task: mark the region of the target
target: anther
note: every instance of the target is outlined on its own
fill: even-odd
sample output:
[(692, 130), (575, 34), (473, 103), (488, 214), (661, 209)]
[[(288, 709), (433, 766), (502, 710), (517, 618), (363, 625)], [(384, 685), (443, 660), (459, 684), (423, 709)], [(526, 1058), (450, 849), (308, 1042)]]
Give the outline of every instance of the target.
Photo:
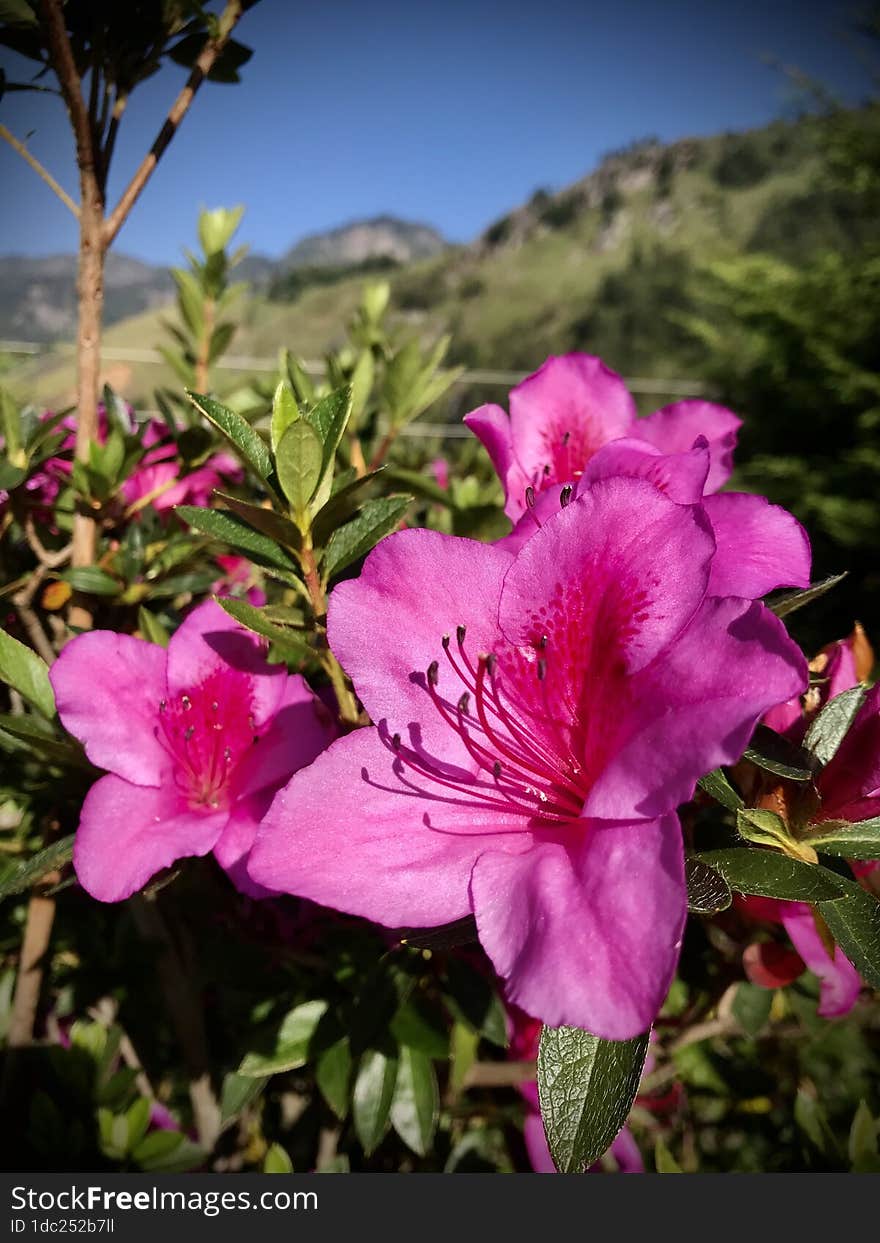
[(184, 732), (184, 737), (185, 741), (189, 741), (193, 735), (195, 731), (195, 726), (188, 726)]
[(568, 484), (562, 488), (560, 495), (560, 504), (561, 508), (565, 508), (569, 503), (572, 497), (573, 491), (572, 485)]
[(493, 765), (493, 774), (496, 779), (500, 778), (502, 774), (502, 766), (499, 761), (495, 761)]
[(430, 663), (426, 672), (429, 685), (436, 686), (439, 680), (439, 663), (435, 660)]
[(458, 711), (464, 715), (468, 714), (470, 703), (470, 695), (468, 692), (464, 692), (460, 697), (457, 703)]
[(567, 446), (571, 438), (571, 431), (566, 431), (562, 438), (562, 445)]
[(159, 708), (160, 712), (165, 712), (167, 705), (166, 699), (161, 699), (159, 703)]
[(190, 710), (192, 706), (191, 700), (189, 696), (183, 695), (181, 698), (181, 703), (184, 710)]
[(530, 509), (534, 507), (535, 501), (535, 492), (533, 487), (530, 485), (525, 488), (525, 500), (526, 506)]
[(490, 678), (494, 673), (497, 664), (497, 658), (495, 654), (489, 654), (485, 659), (486, 668)]
[(464, 642), (466, 634), (466, 626), (462, 624), (459, 624), (456, 631), (457, 641), (460, 645)]
[(450, 646), (451, 638), (449, 634), (444, 634), (441, 641), (444, 651), (448, 650), (449, 646)]
[(543, 474), (548, 477), (551, 473), (551, 468), (550, 464), (545, 464), (543, 470)]
[(216, 701), (212, 701), (211, 706), (212, 711), (216, 712), (217, 711), (219, 706), (218, 701), (214, 700)]
[(546, 677), (547, 667), (547, 661), (543, 658), (539, 658), (537, 662), (537, 676), (539, 681), (543, 681)]
[(401, 737), (399, 733), (395, 733), (392, 737), (391, 741), (393, 750), (398, 751), (401, 745)]

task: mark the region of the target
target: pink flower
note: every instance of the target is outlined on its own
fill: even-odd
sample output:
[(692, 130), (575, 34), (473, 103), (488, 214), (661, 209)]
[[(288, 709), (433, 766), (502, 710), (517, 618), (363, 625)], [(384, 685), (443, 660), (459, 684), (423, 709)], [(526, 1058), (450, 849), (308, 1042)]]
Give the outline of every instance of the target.
[(880, 683), (877, 683), (867, 694), (853, 722), (834, 755), (818, 776), (816, 784), (821, 800), (821, 811), (817, 820), (842, 820), (855, 822), (880, 816)]
[(267, 602), (265, 593), (254, 582), (253, 565), (243, 556), (219, 554), (214, 559), (224, 572), (222, 577), (212, 584), (211, 593), (223, 597), (233, 596), (242, 598), (255, 607), (263, 607)]
[(239, 626), (211, 600), (192, 611), (164, 649), (130, 636), (100, 630), (80, 635), (66, 645), (50, 672), (61, 722), (82, 743), (91, 762), (109, 771), (88, 791), (74, 845), (74, 865), (79, 881), (92, 896), (103, 901), (118, 901), (140, 889), (155, 873), (182, 857), (212, 852), (243, 891), (263, 895), (248, 878), (243, 864), (260, 820), (278, 787), (298, 768), (310, 763), (333, 737), (327, 714), (301, 678), (265, 661), (260, 640)]
[(831, 699), (869, 679), (874, 663), (874, 652), (862, 626), (857, 622), (852, 633), (846, 638), (826, 645), (810, 663), (810, 670), (821, 679), (809, 689), (803, 701), (798, 697), (776, 706), (765, 715), (764, 724), (796, 742), (801, 741), (811, 720)]
[(430, 469), (438, 486), (445, 490), (449, 489), (449, 465), (447, 459), (442, 457), (438, 457), (431, 462)]
[(392, 927), (441, 925), (474, 913), (480, 939), (513, 1002), (550, 1025), (571, 1024), (611, 1039), (627, 1039), (647, 1029), (664, 998), (675, 967), (686, 912), (682, 841), (675, 808), (692, 796), (697, 779), (715, 766), (738, 759), (763, 711), (806, 686), (806, 663), (778, 620), (757, 602), (707, 594), (712, 575), (729, 578), (711, 528), (702, 506), (677, 504), (647, 479), (601, 478), (549, 518), (516, 552), (431, 531), (410, 530), (387, 537), (369, 557), (360, 578), (337, 586), (328, 610), (329, 641), (375, 725), (341, 739), (279, 793), (261, 827), (248, 866), (255, 881)]
[(498, 405), (484, 405), (465, 417), (465, 422), (484, 444), (505, 489), (507, 515), (514, 523), (525, 513), (527, 488), (536, 494), (577, 480), (592, 457), (606, 443), (623, 438), (636, 438), (668, 454), (689, 450), (700, 434), (706, 438), (712, 454), (705, 490), (714, 492), (729, 478), (740, 419), (726, 408), (701, 400), (687, 400), (672, 404), (643, 419), (638, 417), (636, 404), (621, 378), (594, 356), (576, 353), (548, 358), (539, 370), (510, 391), (510, 416)]
[[(853, 1008), (861, 988), (861, 980), (854, 966), (837, 946), (830, 952), (818, 930), (813, 910), (808, 903), (750, 897), (737, 899), (737, 906), (753, 918), (783, 925), (801, 961), (801, 970), (808, 969), (820, 980), (820, 1001), (817, 1013), (828, 1018), (845, 1015)], [(782, 959), (776, 954), (767, 962), (764, 954), (758, 956), (751, 945), (744, 955), (744, 964), (749, 980), (761, 987), (776, 988), (790, 983), (801, 971), (792, 972), (793, 965), (789, 959)]]

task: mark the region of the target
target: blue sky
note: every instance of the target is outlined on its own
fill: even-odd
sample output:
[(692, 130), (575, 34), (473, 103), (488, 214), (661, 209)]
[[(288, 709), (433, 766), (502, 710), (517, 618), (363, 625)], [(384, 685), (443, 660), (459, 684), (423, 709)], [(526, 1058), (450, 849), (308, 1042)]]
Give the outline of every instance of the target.
[[(118, 240), (117, 249), (154, 262), (173, 262), (193, 239), (196, 207), (245, 203), (247, 210), (240, 236), (257, 251), (276, 256), (304, 234), (356, 218), (386, 212), (431, 223), (452, 240), (467, 240), (541, 186), (562, 186), (594, 167), (603, 152), (652, 133), (666, 140), (764, 124), (791, 108), (791, 87), (766, 56), (801, 68), (852, 101), (864, 97), (870, 83), (849, 35), (858, 0), (616, 0), (612, 3), (566, 0), (441, 0), (335, 0), (331, 3), (264, 0), (241, 21), (239, 37), (255, 49), (238, 86), (206, 84)], [(0, 142), (0, 254), (43, 254), (76, 249), (75, 222), (6, 144)], [(15, 93), (0, 100), (0, 120), (16, 133), (72, 192), (76, 188), (71, 139), (59, 100)], [(114, 200), (150, 144), (185, 75), (171, 65), (135, 92), (120, 137), (110, 189)], [(19, 77), (26, 63), (0, 53), (7, 74)]]

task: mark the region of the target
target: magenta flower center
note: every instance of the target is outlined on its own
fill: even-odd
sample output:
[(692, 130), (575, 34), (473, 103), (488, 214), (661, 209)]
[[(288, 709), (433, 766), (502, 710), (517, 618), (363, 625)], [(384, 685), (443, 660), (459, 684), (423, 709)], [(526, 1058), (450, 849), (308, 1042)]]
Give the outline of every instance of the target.
[(503, 654), (481, 653), (474, 661), (467, 651), (465, 626), (457, 629), (455, 645), (447, 634), (442, 641), (444, 664), (441, 690), (441, 662), (433, 660), (423, 677), (433, 708), (462, 741), (475, 771), (468, 774), (428, 755), (420, 745), (406, 746), (397, 734), (390, 741), (396, 755), (396, 770), (400, 776), (406, 775), (414, 791), (450, 801), (465, 801), (507, 813), (516, 812), (553, 825), (578, 819), (592, 781), (582, 758), (586, 737), (565, 704), (552, 702), (553, 681), (547, 633), (538, 634), (529, 649), (507, 648)]
[(192, 809), (214, 810), (228, 805), (230, 783), (242, 759), (260, 739), (254, 723), (247, 679), (231, 670), (213, 673), (203, 682), (175, 698), (160, 701), (157, 737), (172, 760), (175, 785)]

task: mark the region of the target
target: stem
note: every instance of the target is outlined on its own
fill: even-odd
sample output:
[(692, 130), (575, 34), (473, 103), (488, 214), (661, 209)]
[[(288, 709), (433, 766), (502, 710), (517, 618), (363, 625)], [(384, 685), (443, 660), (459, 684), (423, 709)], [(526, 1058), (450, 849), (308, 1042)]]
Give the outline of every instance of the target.
[(0, 125), (0, 135), (29, 165), (43, 180), (68, 209), (78, 219), (80, 214), (79, 209), (74, 201), (48, 171), (4, 125)]
[[(29, 901), (7, 1041), (10, 1050), (28, 1047), (32, 1041), (44, 970), (44, 961), (49, 947), (56, 906), (55, 898), (34, 894)], [(60, 881), (60, 872), (55, 871), (43, 878), (41, 884), (50, 887)]]
[(311, 542), (311, 536), (308, 532), (304, 538), (299, 558), (314, 615), (319, 633), (324, 640), (324, 649), (321, 655), (321, 663), (329, 678), (337, 699), (341, 718), (345, 722), (354, 725), (360, 723), (356, 699), (348, 686), (343, 670), (326, 643), (323, 621), (327, 611), (326, 593), (321, 581)]
[(385, 434), (374, 453), (370, 463), (370, 470), (375, 471), (381, 466), (397, 437), (397, 430), (392, 428)]
[(215, 323), (216, 304), (213, 298), (207, 297), (203, 305), (203, 330), (195, 365), (195, 388), (200, 393), (209, 393), (209, 360), (211, 340)]
[(243, 11), (243, 0), (229, 0), (219, 19), (217, 36), (208, 39), (194, 66), (185, 85), (172, 106), (150, 150), (135, 173), (106, 222), (104, 234), (105, 246), (111, 245), (172, 139), (192, 103), (196, 93), (209, 73), (226, 44)]
[(186, 1061), (189, 1077), (189, 1092), (199, 1143), (208, 1151), (212, 1150), (220, 1132), (220, 1108), (211, 1085), (207, 1041), (202, 1010), (194, 991), (191, 979), (155, 896), (140, 894), (131, 898), (131, 909), (135, 923), (144, 940), (155, 944), (158, 951), (157, 972), (170, 1020)]
[(350, 464), (354, 468), (359, 479), (364, 477), (367, 473), (368, 468), (363, 454), (363, 450), (358, 436), (352, 434), (350, 448)]

